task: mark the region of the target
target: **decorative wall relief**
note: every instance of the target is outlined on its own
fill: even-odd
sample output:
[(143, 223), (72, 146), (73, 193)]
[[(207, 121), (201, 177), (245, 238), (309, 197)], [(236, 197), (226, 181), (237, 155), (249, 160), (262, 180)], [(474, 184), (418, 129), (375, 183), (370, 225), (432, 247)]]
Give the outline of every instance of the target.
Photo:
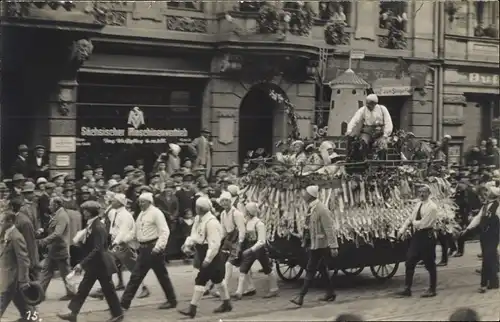
[(218, 141), (222, 144), (227, 145), (233, 142), (235, 137), (235, 130), (236, 116), (232, 113), (219, 113), (218, 118), (219, 127), (218, 128)]
[(67, 116), (70, 112), (70, 108), (73, 103), (74, 103), (73, 94), (74, 89), (76, 85), (76, 82), (72, 82), (70, 81), (68, 82), (62, 81), (59, 83), (58, 104), (58, 110), (59, 114), (63, 116)]
[(127, 21), (127, 12), (123, 11), (128, 5), (126, 1), (93, 1), (86, 7), (85, 12), (93, 15), (97, 23), (105, 25), (118, 26), (125, 26)]
[(185, 32), (206, 33), (208, 28), (207, 20), (198, 18), (185, 17), (177, 16), (167, 16), (167, 30)]

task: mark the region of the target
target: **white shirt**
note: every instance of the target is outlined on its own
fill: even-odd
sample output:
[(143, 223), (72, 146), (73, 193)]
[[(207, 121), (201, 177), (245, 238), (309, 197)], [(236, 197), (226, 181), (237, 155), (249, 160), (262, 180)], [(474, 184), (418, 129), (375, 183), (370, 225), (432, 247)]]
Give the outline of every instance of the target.
[[(467, 230), (471, 230), (479, 226), (481, 220), (481, 216), (484, 215), (486, 215), (493, 202), (489, 202), (488, 204), (482, 206), (480, 210), (476, 216), (472, 219), (467, 228)], [(500, 219), (500, 205), (497, 209), (496, 214)]]
[(126, 207), (122, 207), (118, 209), (114, 209), (107, 214), (111, 224), (110, 229), (110, 234), (112, 238), (112, 243), (117, 245), (123, 243), (129, 244), (133, 241), (135, 237), (136, 227), (134, 219), (131, 213), (124, 208)]
[(225, 236), (229, 233), (233, 231), (234, 229), (238, 229), (238, 239), (240, 243), (244, 241), (246, 229), (245, 231), (245, 219), (243, 213), (234, 207), (231, 207), (230, 211), (223, 210), (220, 217), (221, 222), (223, 231), (223, 236)]
[(366, 106), (364, 106), (357, 110), (355, 114), (348, 124), (347, 128), (346, 135), (359, 135), (358, 131), (360, 131), (363, 125), (369, 126), (376, 125), (383, 125), (384, 129), (384, 137), (389, 137), (393, 130), (393, 125), (391, 117), (386, 107), (382, 105), (377, 104), (371, 112)]
[(136, 223), (136, 237), (138, 242), (143, 243), (158, 239), (154, 248), (155, 251), (160, 251), (166, 248), (170, 233), (170, 231), (164, 215), (156, 206), (150, 205), (147, 209), (141, 212), (138, 217)]
[(247, 221), (246, 225), (246, 229), (247, 233), (250, 232), (255, 232), (257, 237), (257, 240), (253, 246), (251, 246), (252, 251), (256, 251), (260, 249), (265, 246), (266, 242), (266, 228), (264, 223), (257, 217), (252, 217), (251, 219)]
[[(437, 220), (437, 216), (438, 208), (436, 204), (429, 199), (425, 201), (417, 203), (411, 215), (407, 219), (400, 230), (400, 234), (401, 236), (412, 223), (414, 230), (419, 230), (433, 228)], [(416, 219), (418, 213), (419, 207), (420, 209), (421, 219), (419, 220)]]
[(41, 166), (42, 164), (42, 158), (40, 157), (36, 157), (36, 162), (38, 166)]
[(209, 212), (201, 217), (199, 215), (195, 216), (190, 236), (185, 240), (185, 246), (191, 247), (197, 244), (201, 245), (206, 244), (208, 245), (208, 249), (204, 259), (204, 261), (210, 263), (219, 251), (222, 242), (223, 236), (223, 230), (221, 225), (215, 216), (210, 212)]

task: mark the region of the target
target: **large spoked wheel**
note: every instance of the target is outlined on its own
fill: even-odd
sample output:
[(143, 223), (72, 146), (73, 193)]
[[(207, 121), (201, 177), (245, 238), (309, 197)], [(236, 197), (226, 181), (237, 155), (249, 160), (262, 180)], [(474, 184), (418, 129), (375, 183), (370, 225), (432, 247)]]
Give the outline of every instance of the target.
[(360, 274), (364, 269), (364, 267), (359, 267), (361, 268), (351, 268), (341, 269), (342, 272), (347, 276), (356, 276)]
[(295, 263), (290, 261), (291, 262), (285, 262), (281, 263), (277, 261), (276, 264), (276, 270), (277, 274), (283, 281), (287, 282), (291, 282), (296, 281), (300, 278), (304, 271), (304, 268), (303, 268)]
[(370, 266), (370, 269), (374, 277), (379, 280), (383, 281), (391, 279), (396, 273), (399, 267), (399, 263), (390, 263), (392, 264), (388, 264), (380, 265)]

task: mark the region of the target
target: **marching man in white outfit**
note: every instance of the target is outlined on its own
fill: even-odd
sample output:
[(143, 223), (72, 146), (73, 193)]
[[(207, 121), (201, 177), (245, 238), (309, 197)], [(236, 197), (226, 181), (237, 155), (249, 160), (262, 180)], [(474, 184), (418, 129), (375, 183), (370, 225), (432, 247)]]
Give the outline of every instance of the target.
[(379, 155), (380, 159), (385, 159), (388, 138), (391, 134), (393, 130), (393, 125), (391, 116), (385, 106), (378, 104), (378, 98), (376, 94), (371, 94), (366, 97), (366, 105), (356, 111), (356, 112), (348, 124), (347, 128), (346, 135), (351, 138), (359, 136), (362, 141), (366, 157), (367, 153), (367, 149), (370, 145), (374, 145), (382, 155)]
[(215, 216), (211, 213), (212, 203), (207, 197), (201, 197), (196, 200), (196, 214), (192, 229), (191, 234), (186, 240), (182, 248), (183, 252), (189, 253), (195, 248), (194, 267), (200, 269), (195, 279), (195, 285), (191, 302), (189, 308), (178, 312), (193, 319), (196, 315), (198, 305), (204, 293), (206, 284), (211, 281), (219, 291), (223, 302), (221, 306), (215, 309), (213, 313), (222, 313), (232, 311), (232, 306), (230, 300), (228, 288), (225, 279), (225, 267), (221, 249), (223, 234), (223, 230), (221, 225)]

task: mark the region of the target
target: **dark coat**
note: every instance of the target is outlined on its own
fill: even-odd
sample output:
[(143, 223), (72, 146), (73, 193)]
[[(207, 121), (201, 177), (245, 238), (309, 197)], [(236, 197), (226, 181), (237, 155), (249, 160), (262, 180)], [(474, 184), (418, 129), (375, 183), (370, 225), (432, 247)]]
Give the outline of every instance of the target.
[(175, 192), (175, 194), (178, 200), (179, 204), (179, 215), (184, 218), (188, 210), (191, 211), (192, 209), (193, 198), (195, 194), (193, 190), (187, 190), (181, 189)]
[(50, 176), (49, 164), (48, 157), (46, 156), (42, 157), (42, 161), (40, 166), (37, 164), (35, 155), (33, 156), (28, 159), (29, 176), (35, 180), (41, 177), (48, 179)]
[(47, 229), (48, 235), (47, 237), (43, 239), (44, 244), (46, 244), (48, 249), (48, 257), (54, 259), (67, 259), (69, 256), (69, 247), (71, 242), (70, 229), (70, 221), (68, 212), (63, 208), (59, 208), (56, 212), (50, 221)]
[(7, 291), (13, 283), (19, 282), (20, 283), (25, 283), (29, 282), (29, 271), (30, 263), (27, 245), (21, 233), (15, 228), (10, 233), (6, 242), (3, 237), (0, 241), (0, 293)]
[(99, 271), (101, 274), (104, 267), (106, 269), (106, 273), (110, 276), (116, 272), (117, 270), (114, 258), (108, 250), (108, 234), (105, 225), (97, 218), (92, 223), (88, 229), (90, 230), (82, 247), (83, 249), (84, 257), (80, 264), (85, 271)]
[(45, 193), (44, 193), (38, 197), (38, 213), (42, 226), (42, 228), (46, 229), (49, 221), (50, 221), (50, 215), (49, 217), (50, 211), (49, 207), (50, 201), (50, 197)]
[(39, 256), (38, 249), (34, 227), (30, 219), (24, 213), (20, 212), (16, 215), (16, 220), (15, 225), (18, 230), (24, 238), (26, 244), (29, 257), (30, 261), (30, 268), (37, 268), (39, 265)]
[(18, 155), (12, 166), (11, 173), (12, 175), (17, 174), (22, 174), (26, 177), (29, 177), (30, 173), (30, 169), (29, 166), (28, 161), (23, 159), (19, 156)]
[(163, 193), (156, 196), (155, 200), (155, 204), (163, 213), (164, 214), (169, 225), (174, 221), (176, 221), (179, 214), (179, 203), (177, 198), (174, 194), (169, 198), (167, 198)]

